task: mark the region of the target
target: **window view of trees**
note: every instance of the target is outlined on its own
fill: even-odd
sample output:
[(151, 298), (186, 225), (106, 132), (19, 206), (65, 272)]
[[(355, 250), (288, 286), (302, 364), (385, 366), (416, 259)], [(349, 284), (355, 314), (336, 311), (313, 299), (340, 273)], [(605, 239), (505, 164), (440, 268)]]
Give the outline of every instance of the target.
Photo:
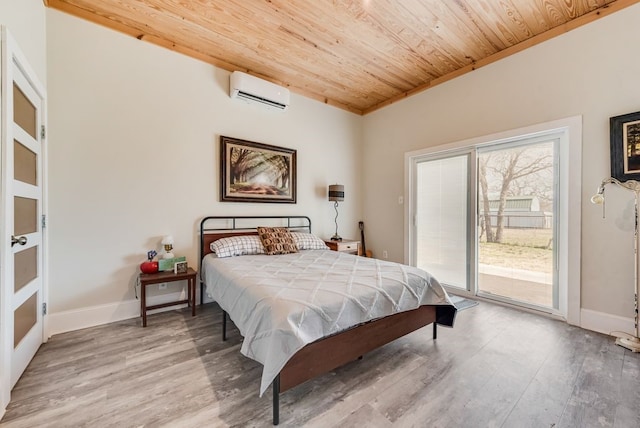
[[(545, 218), (553, 211), (553, 147), (551, 143), (533, 145), (492, 152), (483, 153), (479, 157), (479, 179), (480, 197), (481, 229), (480, 238), (484, 235), (486, 242), (497, 243), (503, 243), (506, 220), (510, 217), (520, 217), (520, 221), (514, 223), (521, 228), (545, 228), (548, 223)], [(509, 198), (515, 199), (520, 198), (522, 202), (519, 206), (512, 204), (512, 212), (507, 212)]]

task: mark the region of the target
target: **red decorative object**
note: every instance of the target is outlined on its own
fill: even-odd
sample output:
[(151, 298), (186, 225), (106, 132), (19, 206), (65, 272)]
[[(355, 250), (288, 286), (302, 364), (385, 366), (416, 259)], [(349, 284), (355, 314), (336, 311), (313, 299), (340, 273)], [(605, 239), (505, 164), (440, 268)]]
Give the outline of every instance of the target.
[(159, 272), (158, 271), (158, 262), (154, 261), (146, 261), (142, 263), (141, 262), (140, 268), (141, 272), (146, 274)]

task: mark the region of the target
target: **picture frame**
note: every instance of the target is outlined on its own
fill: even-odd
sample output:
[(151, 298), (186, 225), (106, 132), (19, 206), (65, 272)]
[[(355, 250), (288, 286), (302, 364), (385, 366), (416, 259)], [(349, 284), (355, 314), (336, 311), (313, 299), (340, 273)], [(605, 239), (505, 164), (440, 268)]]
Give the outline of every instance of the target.
[(187, 273), (188, 269), (188, 263), (185, 261), (179, 261), (174, 264), (174, 274), (182, 274)]
[(635, 112), (610, 118), (610, 145), (611, 167), (611, 176), (621, 181), (634, 180), (640, 180), (640, 112)]
[(220, 136), (220, 202), (227, 202), (296, 203), (296, 167), (297, 155), (296, 150), (224, 136)]
[(166, 259), (159, 259), (158, 262), (158, 270), (162, 272), (169, 271), (175, 271), (175, 264), (179, 262), (186, 262), (186, 258), (187, 257), (183, 256), (181, 257), (177, 257)]

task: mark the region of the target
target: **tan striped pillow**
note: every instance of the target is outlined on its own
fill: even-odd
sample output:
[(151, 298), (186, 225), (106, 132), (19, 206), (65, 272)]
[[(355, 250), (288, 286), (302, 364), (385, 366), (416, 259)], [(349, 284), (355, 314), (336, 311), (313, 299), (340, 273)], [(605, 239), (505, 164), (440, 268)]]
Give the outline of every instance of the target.
[(298, 250), (294, 239), (288, 229), (280, 227), (258, 227), (257, 231), (264, 248), (267, 255), (285, 254), (298, 252)]

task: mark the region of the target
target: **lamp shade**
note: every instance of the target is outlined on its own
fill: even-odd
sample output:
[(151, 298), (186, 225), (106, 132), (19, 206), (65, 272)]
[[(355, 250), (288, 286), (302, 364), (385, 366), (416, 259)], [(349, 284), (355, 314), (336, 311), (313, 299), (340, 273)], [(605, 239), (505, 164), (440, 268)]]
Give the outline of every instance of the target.
[(331, 201), (344, 201), (344, 185), (340, 185), (336, 184), (335, 185), (331, 185), (329, 186), (328, 195), (328, 200)]
[(593, 204), (602, 205), (604, 202), (604, 195), (601, 193), (597, 193), (591, 197), (591, 201)]
[(174, 244), (174, 240), (172, 235), (166, 235), (168, 236), (164, 236), (162, 240), (162, 245), (172, 245)]

